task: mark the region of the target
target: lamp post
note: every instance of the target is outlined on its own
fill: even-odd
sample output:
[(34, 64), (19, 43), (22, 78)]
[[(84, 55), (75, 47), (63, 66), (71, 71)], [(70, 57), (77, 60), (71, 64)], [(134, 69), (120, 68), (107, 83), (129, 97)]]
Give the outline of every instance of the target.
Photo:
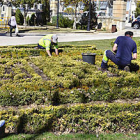
[(89, 0), (89, 13), (88, 22), (87, 31), (90, 31), (90, 26), (91, 14), (90, 16), (91, 10), (91, 0)]
[(25, 8), (26, 8), (25, 4), (25, 0), (24, 1), (23, 5), (24, 11), (24, 26), (26, 26), (26, 19), (25, 10), (26, 12)]
[(56, 28), (59, 28), (59, 0), (58, 0), (57, 7), (57, 23)]

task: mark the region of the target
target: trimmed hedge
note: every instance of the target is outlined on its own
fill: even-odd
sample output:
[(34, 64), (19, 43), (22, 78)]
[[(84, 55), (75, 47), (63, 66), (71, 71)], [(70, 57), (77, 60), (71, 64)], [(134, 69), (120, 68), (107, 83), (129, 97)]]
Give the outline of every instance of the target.
[[(105, 103), (105, 101), (110, 102), (117, 99), (130, 99), (140, 98), (140, 92), (139, 84), (140, 70), (134, 71), (130, 73), (128, 72), (117, 70), (115, 65), (109, 61), (110, 71), (103, 73), (97, 69), (100, 67), (103, 53), (103, 51), (97, 50), (94, 45), (86, 46), (62, 46), (58, 49), (61, 50), (58, 57), (53, 53), (51, 58), (47, 56), (45, 51), (41, 50), (35, 50), (33, 44), (31, 47), (17, 46), (15, 48), (12, 46), (0, 47), (1, 54), (0, 65), (0, 105), (3, 106), (0, 112), (0, 119), (6, 120), (6, 128), (8, 132), (25, 133), (36, 133), (44, 131), (54, 131), (71, 133), (90, 133), (113, 132), (140, 131), (140, 102), (134, 104), (128, 103)], [(81, 53), (88, 53), (86, 52), (96, 53), (96, 65), (91, 65), (82, 61), (82, 57)], [(94, 101), (102, 101), (102, 104), (93, 104)], [(139, 59), (134, 62), (138, 65), (140, 65)], [(6, 106), (16, 106), (10, 108)], [(139, 48), (138, 53), (139, 55)]]
[[(117, 67), (111, 62), (109, 62), (110, 67), (108, 72), (115, 76), (109, 76), (108, 73), (103, 73), (97, 69), (101, 63), (103, 51), (97, 50), (94, 45), (86, 46), (62, 46), (59, 48), (62, 52), (56, 57), (54, 53), (52, 58), (47, 57), (46, 52), (42, 50), (38, 49), (38, 50), (33, 49), (33, 44), (30, 49), (29, 46), (16, 46), (14, 49), (13, 46), (5, 48), (0, 48), (1, 53), (0, 66), (0, 84), (1, 88), (0, 95), (0, 105), (4, 106), (8, 106), (29, 105), (34, 103), (37, 104), (55, 105), (71, 103), (88, 103), (92, 101), (108, 101), (110, 102), (117, 99), (132, 99), (140, 97), (139, 88), (139, 71), (130, 73), (123, 71), (118, 70), (113, 67)], [(82, 61), (82, 57), (81, 53), (89, 51), (96, 54), (96, 65), (91, 65), (87, 63)], [(139, 64), (139, 61), (136, 61), (136, 64)], [(47, 76), (44, 78), (43, 76)]]
[(65, 106), (51, 106), (47, 107), (43, 106), (29, 107), (24, 109), (24, 108), (19, 109), (21, 108), (16, 109), (12, 108), (4, 109), (0, 111), (0, 118), (6, 120), (6, 129), (10, 131), (8, 132), (25, 133), (36, 133), (44, 131), (55, 131), (63, 133), (63, 132), (72, 133), (92, 133), (113, 132), (132, 132), (140, 130), (140, 103), (132, 104), (124, 103), (110, 103), (106, 104), (81, 104)]

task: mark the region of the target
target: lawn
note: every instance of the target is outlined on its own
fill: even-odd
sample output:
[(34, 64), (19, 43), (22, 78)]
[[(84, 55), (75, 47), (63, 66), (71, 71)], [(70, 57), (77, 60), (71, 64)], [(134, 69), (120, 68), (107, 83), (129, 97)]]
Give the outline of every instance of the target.
[[(82, 41), (67, 42), (63, 42), (61, 43), (60, 41), (59, 45), (61, 46), (62, 45), (90, 45), (94, 44), (97, 48), (97, 49), (102, 50), (111, 49), (111, 44), (114, 40), (115, 42), (115, 39), (107, 39), (103, 40), (96, 40)], [(132, 39), (137, 42), (140, 41), (140, 38), (139, 37), (136, 37)]]
[(114, 134), (102, 134), (98, 135), (92, 134), (68, 134), (56, 135), (52, 133), (44, 132), (46, 133), (38, 134), (19, 134), (17, 135), (13, 134), (6, 137), (1, 140), (35, 140), (33, 139), (38, 140), (100, 140), (98, 139), (103, 140), (139, 140), (140, 138), (140, 134), (134, 134), (136, 133), (132, 134), (133, 133), (129, 134), (118, 133)]

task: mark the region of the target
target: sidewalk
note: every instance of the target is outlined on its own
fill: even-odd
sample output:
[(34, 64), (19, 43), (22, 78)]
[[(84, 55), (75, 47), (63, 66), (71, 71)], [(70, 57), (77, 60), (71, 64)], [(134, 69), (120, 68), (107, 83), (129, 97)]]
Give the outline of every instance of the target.
[[(124, 35), (125, 31), (133, 31), (134, 33), (134, 37), (140, 37), (140, 29), (134, 29), (129, 25), (131, 24), (127, 24), (124, 30), (113, 33), (101, 33), (93, 31), (94, 30), (88, 31), (75, 31), (68, 33), (70, 32), (57, 32), (59, 42), (63, 42), (80, 41), (93, 40), (108, 39), (112, 39), (118, 37), (116, 36)], [(15, 45), (33, 44), (37, 44), (39, 39), (43, 36), (50, 33), (55, 33), (54, 30), (55, 30), (54, 28), (53, 32), (48, 32), (47, 30), (44, 32), (25, 33), (20, 33), (18, 34), (22, 37), (15, 37), (13, 32), (13, 37), (9, 37), (9, 33), (1, 33), (0, 36), (0, 46)]]

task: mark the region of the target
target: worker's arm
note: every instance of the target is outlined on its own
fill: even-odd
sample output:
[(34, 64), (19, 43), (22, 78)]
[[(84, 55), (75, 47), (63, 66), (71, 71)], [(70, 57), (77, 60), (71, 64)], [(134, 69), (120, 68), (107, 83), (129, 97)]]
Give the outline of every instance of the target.
[(137, 53), (133, 53), (133, 55), (132, 60), (138, 59), (137, 58)]
[(56, 55), (58, 55), (58, 41), (54, 46)]
[(115, 43), (112, 49), (114, 53), (117, 49), (117, 44)]
[(47, 54), (51, 57), (51, 55), (50, 50), (46, 50)]
[(55, 49), (55, 52), (57, 56), (58, 54), (58, 49)]
[(45, 40), (45, 45), (47, 54), (51, 57), (50, 49), (51, 43), (51, 41), (49, 40)]

